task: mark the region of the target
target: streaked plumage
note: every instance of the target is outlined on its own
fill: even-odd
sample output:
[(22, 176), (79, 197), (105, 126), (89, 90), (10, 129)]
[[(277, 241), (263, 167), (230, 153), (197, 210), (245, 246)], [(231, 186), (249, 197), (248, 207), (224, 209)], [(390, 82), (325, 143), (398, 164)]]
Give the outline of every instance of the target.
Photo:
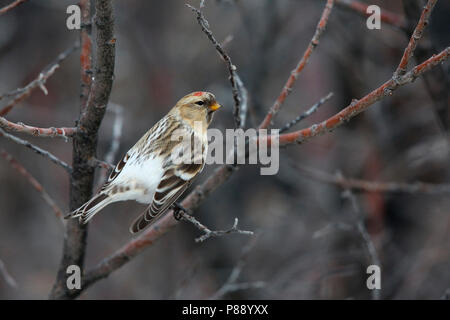
[[(111, 173), (107, 181), (94, 197), (78, 209), (71, 213), (66, 217), (78, 217), (81, 223), (86, 223), (98, 212), (110, 203), (120, 201), (133, 200), (149, 205), (147, 209), (135, 220), (130, 229), (132, 233), (138, 232), (152, 223), (168, 209), (190, 185), (195, 177), (201, 172), (204, 166), (208, 146), (206, 130), (212, 119), (213, 112), (220, 107), (217, 103), (213, 94), (206, 92), (194, 92), (182, 98), (169, 113), (151, 128), (124, 156)], [(195, 143), (187, 145), (176, 139), (177, 136), (186, 138)], [(189, 155), (191, 151), (188, 161), (180, 162), (180, 155)], [(200, 152), (196, 153), (185, 148), (195, 148)]]

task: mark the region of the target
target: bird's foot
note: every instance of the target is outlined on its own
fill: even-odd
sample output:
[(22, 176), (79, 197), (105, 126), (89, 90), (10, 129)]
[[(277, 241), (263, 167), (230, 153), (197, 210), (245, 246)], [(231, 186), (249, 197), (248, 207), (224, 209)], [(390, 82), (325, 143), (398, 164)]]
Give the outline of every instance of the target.
[(183, 215), (183, 213), (189, 214), (189, 213), (188, 209), (184, 208), (180, 203), (175, 202), (172, 206), (173, 208), (173, 214), (174, 218), (178, 221), (180, 221)]

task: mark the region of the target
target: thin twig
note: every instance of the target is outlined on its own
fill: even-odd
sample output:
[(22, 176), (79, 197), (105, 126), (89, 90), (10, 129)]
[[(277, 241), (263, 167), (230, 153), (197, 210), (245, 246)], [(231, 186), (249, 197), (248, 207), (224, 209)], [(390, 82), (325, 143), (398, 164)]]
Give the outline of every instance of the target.
[(24, 87), (2, 95), (0, 95), (0, 100), (6, 97), (10, 97), (14, 96), (14, 99), (5, 106), (0, 110), (0, 116), (4, 116), (10, 112), (14, 106), (25, 99), (30, 96), (34, 89), (40, 88), (46, 96), (48, 92), (45, 86), (46, 81), (52, 76), (61, 63), (63, 61), (72, 53), (80, 47), (79, 42), (76, 42), (75, 44), (60, 54), (55, 61), (41, 71), (37, 78), (32, 81)]
[(333, 8), (334, 0), (327, 0), (327, 2), (315, 31), (315, 33), (302, 57), (298, 63), (296, 67), (291, 73), (280, 94), (267, 114), (265, 118), (260, 125), (258, 129), (266, 129), (271, 125), (273, 118), (279, 110), (283, 104), (285, 100), (292, 90), (293, 86), (297, 79), (299, 75), (306, 65), (312, 53), (315, 48), (319, 43), (320, 37), (324, 31), (326, 27), (332, 8)]
[(217, 41), (212, 32), (209, 28), (209, 23), (205, 18), (201, 10), (204, 6), (204, 0), (200, 4), (200, 10), (188, 4), (185, 5), (197, 14), (197, 21), (200, 26), (202, 31), (206, 34), (215, 47), (217, 51), (221, 56), (225, 62), (227, 66), (229, 74), (229, 79), (231, 84), (233, 97), (234, 101), (234, 107), (233, 116), (234, 114), (235, 127), (238, 128), (242, 126), (242, 122), (240, 117), (241, 113), (240, 108), (241, 103), (240, 92), (239, 87), (236, 80), (236, 66), (232, 64), (231, 58), (226, 52), (218, 41)]
[(175, 214), (180, 214), (181, 219), (187, 221), (191, 223), (205, 234), (195, 239), (195, 242), (202, 242), (212, 237), (218, 237), (223, 236), (227, 234), (235, 233), (247, 235), (251, 235), (255, 234), (251, 231), (247, 231), (238, 229), (238, 218), (235, 218), (234, 223), (231, 229), (225, 230), (211, 230), (196, 219), (191, 215), (190, 215), (183, 210), (181, 210)]
[(315, 104), (311, 107), (305, 112), (293, 120), (288, 123), (283, 127), (279, 130), (279, 134), (289, 130), (290, 128), (308, 117), (312, 114), (316, 112), (319, 108), (322, 105), (334, 95), (331, 91), (327, 96), (323, 97)]
[(357, 191), (372, 192), (386, 192), (399, 193), (422, 194), (441, 194), (450, 193), (450, 184), (434, 184), (419, 182), (412, 183), (394, 182), (384, 182), (355, 179), (345, 177), (341, 174), (337, 175), (333, 175), (320, 170), (306, 167), (302, 165), (297, 165), (291, 161), (289, 164), (297, 169), (301, 173), (318, 181), (337, 185), (343, 188)]
[(29, 0), (16, 0), (10, 4), (0, 9), (0, 15), (2, 15), (7, 12), (16, 7)]
[[(336, 0), (336, 4), (340, 6), (351, 10), (365, 17), (368, 17), (372, 14), (367, 12), (368, 5), (362, 2), (354, 0)], [(381, 12), (380, 20), (385, 23), (389, 24), (395, 27), (402, 29), (406, 28), (406, 21), (402, 16), (384, 9), (382, 9)]]
[(0, 155), (9, 162), (11, 166), (27, 179), (27, 180), (33, 187), (35, 189), (39, 192), (41, 196), (53, 210), (55, 214), (60, 220), (63, 224), (64, 223), (62, 211), (56, 204), (56, 203), (50, 196), (43, 187), (24, 167), (15, 159), (8, 153), (4, 150), (0, 148)]
[(403, 55), (399, 64), (394, 74), (394, 78), (402, 76), (406, 73), (409, 61), (413, 54), (418, 42), (422, 37), (424, 29), (428, 23), (428, 20), (435, 5), (438, 0), (428, 0), (428, 1), (422, 12), (421, 16), (407, 46), (404, 51)]
[(34, 145), (28, 141), (19, 138), (15, 136), (9, 134), (2, 129), (0, 129), (0, 136), (3, 136), (8, 139), (18, 144), (22, 145), (47, 158), (51, 161), (58, 165), (62, 167), (70, 173), (72, 170), (71, 166), (66, 163), (55, 156), (51, 153), (39, 147)]

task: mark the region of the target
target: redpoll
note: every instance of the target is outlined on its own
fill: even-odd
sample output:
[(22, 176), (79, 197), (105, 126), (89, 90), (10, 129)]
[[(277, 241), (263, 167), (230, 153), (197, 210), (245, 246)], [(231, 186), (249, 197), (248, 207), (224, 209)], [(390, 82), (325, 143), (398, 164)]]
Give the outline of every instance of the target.
[[(216, 101), (214, 95), (208, 92), (194, 92), (187, 95), (177, 102), (167, 115), (158, 122), (129, 150), (111, 173), (107, 181), (96, 195), (78, 209), (69, 214), (66, 218), (72, 218), (79, 217), (80, 223), (86, 223), (98, 212), (109, 204), (120, 201), (133, 200), (150, 205), (135, 221), (129, 230), (133, 233), (138, 232), (155, 221), (181, 196), (204, 167), (208, 144), (207, 137), (207, 128), (212, 120), (213, 114), (220, 106)], [(186, 139), (180, 141), (179, 137), (186, 138), (191, 143), (186, 144)], [(180, 161), (182, 156), (184, 161)]]

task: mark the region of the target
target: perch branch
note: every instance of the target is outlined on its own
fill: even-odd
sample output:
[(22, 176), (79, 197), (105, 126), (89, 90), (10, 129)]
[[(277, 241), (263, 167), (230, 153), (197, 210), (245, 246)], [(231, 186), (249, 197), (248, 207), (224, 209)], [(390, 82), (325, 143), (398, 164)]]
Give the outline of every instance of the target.
[[(159, 239), (177, 225), (177, 221), (174, 218), (171, 210), (156, 222), (156, 223), (145, 230), (137, 237), (131, 240), (91, 269), (87, 271), (82, 279), (82, 290), (84, 290), (94, 283), (108, 276), (114, 271), (118, 269), (131, 260), (145, 249)], [(199, 185), (190, 193), (186, 197), (181, 204), (185, 208), (192, 212), (214, 191), (228, 180), (238, 167), (227, 165), (223, 165), (215, 170), (203, 183)], [(439, 54), (419, 65), (402, 77), (400, 84), (406, 84), (411, 82), (418, 76), (448, 58), (450, 47)], [(389, 91), (383, 95), (384, 89), (389, 90), (389, 85), (397, 82), (389, 80), (388, 85), (384, 85), (359, 101), (352, 103), (351, 107), (357, 106), (356, 110), (361, 109), (359, 112), (364, 111), (367, 107), (389, 94)], [(305, 141), (317, 135), (319, 132), (312, 133), (312, 128), (308, 128), (296, 133), (282, 134), (284, 143), (294, 142), (300, 137), (306, 136)], [(328, 121), (328, 127), (324, 123), (321, 133), (329, 132), (328, 128), (334, 128), (341, 124), (340, 114)], [(346, 120), (352, 119), (355, 109), (348, 110), (348, 107), (345, 112), (347, 116)], [(74, 297), (80, 294), (81, 290), (74, 293), (71, 297)]]

